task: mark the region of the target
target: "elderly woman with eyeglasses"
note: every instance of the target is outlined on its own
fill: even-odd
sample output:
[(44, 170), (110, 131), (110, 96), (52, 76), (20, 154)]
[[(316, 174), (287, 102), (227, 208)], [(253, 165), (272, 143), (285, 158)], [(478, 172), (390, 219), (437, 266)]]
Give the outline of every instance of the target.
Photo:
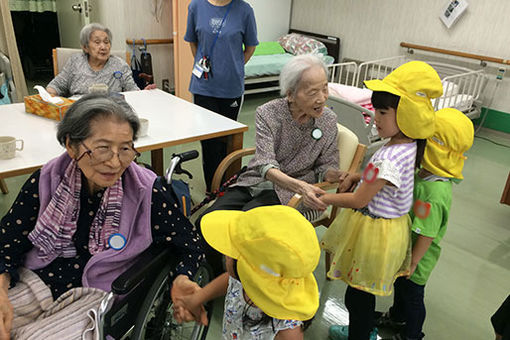
[[(0, 222), (0, 339), (16, 338), (20, 334), (29, 334), (36, 328), (41, 335), (57, 334), (65, 328), (65, 339), (81, 339), (82, 323), (64, 317), (68, 313), (57, 310), (70, 302), (71, 311), (86, 318), (86, 311), (110, 291), (112, 281), (132, 264), (137, 255), (154, 243), (161, 243), (171, 248), (178, 258), (178, 264), (173, 272), (174, 276), (192, 277), (204, 257), (201, 247), (201, 240), (195, 229), (183, 215), (166, 189), (153, 172), (133, 162), (138, 153), (133, 145), (139, 126), (138, 118), (123, 99), (92, 94), (84, 97), (74, 103), (58, 126), (57, 138), (67, 151), (32, 174), (25, 183), (11, 208)], [(39, 314), (26, 315), (27, 309), (32, 311), (43, 309), (46, 315), (30, 325), (23, 326), (27, 319)], [(27, 302), (18, 289), (18, 284), (26, 288), (32, 300)], [(77, 295), (86, 294), (90, 303), (75, 304)], [(121, 236), (122, 244), (111, 244), (111, 235)], [(43, 319), (54, 317), (59, 324), (48, 326)]]
[[(83, 52), (73, 54), (66, 63), (61, 71), (47, 86), (47, 90), (51, 95), (66, 96), (81, 95), (89, 93), (92, 87), (102, 88), (107, 87), (109, 92), (119, 92), (141, 90), (134, 81), (131, 69), (127, 63), (122, 59), (116, 56), (112, 56), (110, 52), (112, 40), (112, 33), (108, 28), (98, 23), (92, 23), (83, 27), (80, 33), (80, 42)], [(149, 84), (144, 89), (152, 89), (157, 86), (154, 84)]]

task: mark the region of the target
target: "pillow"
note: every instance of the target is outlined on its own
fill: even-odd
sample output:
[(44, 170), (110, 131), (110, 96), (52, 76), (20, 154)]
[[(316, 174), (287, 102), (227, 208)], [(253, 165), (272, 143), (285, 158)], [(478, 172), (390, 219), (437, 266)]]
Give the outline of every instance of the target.
[(320, 54), (327, 55), (327, 49), (325, 45), (321, 42), (309, 37), (300, 34), (292, 33), (284, 36), (278, 39), (278, 41), (283, 48), (288, 52), (294, 55), (310, 54)]
[(446, 81), (442, 81), (443, 91), (443, 97), (447, 97), (457, 95), (459, 92), (459, 85), (455, 84), (454, 82), (445, 80)]
[(256, 47), (255, 51), (253, 55), (268, 55), (279, 54), (283, 54), (286, 52), (285, 51), (281, 45), (276, 41), (270, 41), (266, 42), (260, 42)]
[(370, 104), (371, 102), (372, 91), (368, 89), (364, 88), (363, 89), (352, 86), (345, 85), (336, 83), (328, 83), (329, 94), (346, 100), (356, 104), (361, 105)]

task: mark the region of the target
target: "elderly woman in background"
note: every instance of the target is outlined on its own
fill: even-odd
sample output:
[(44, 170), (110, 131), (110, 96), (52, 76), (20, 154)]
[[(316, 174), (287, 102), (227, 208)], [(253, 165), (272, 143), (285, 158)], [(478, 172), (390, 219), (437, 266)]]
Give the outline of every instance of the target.
[[(326, 66), (318, 57), (311, 55), (302, 55), (293, 58), (285, 65), (280, 74), (280, 85), (282, 98), (273, 100), (257, 108), (256, 113), (256, 150), (254, 158), (248, 163), (248, 170), (241, 175), (236, 184), (228, 189), (204, 214), (214, 210), (248, 210), (258, 206), (281, 204), (286, 204), (295, 193), (302, 194), (305, 208), (319, 210), (323, 210), (327, 207), (317, 197), (325, 192), (312, 184), (320, 181), (337, 182), (342, 174), (339, 170), (339, 154), (337, 144), (337, 117), (325, 104), (328, 97), (328, 87)], [(217, 253), (208, 247), (208, 261), (212, 262), (215, 271), (220, 271)]]
[[(80, 43), (84, 52), (73, 54), (69, 59), (62, 70), (48, 85), (46, 89), (51, 95), (66, 96), (81, 95), (89, 93), (89, 88), (94, 85), (106, 85), (109, 92), (116, 92), (140, 90), (134, 81), (130, 67), (124, 60), (116, 56), (112, 56), (110, 53), (112, 38), (112, 32), (106, 27), (97, 23), (92, 23), (83, 27), (80, 33)], [(150, 84), (144, 89), (152, 89), (156, 87), (154, 84)]]
[[(86, 311), (97, 304), (110, 289), (112, 281), (127, 268), (140, 253), (154, 243), (162, 243), (173, 250), (180, 262), (172, 274), (187, 283), (205, 257), (201, 249), (201, 240), (195, 229), (176, 206), (169, 193), (153, 172), (132, 162), (138, 154), (133, 145), (139, 126), (138, 118), (123, 99), (91, 94), (74, 103), (58, 126), (57, 139), (66, 149), (65, 153), (49, 162), (30, 176), (10, 209), (0, 222), (0, 339), (16, 338), (22, 334), (30, 334), (38, 340), (53, 334), (65, 334), (64, 339), (80, 339), (87, 322)], [(123, 244), (110, 245), (111, 235), (123, 236)], [(26, 315), (27, 309), (46, 313), (34, 320), (39, 315)], [(81, 315), (78, 319), (66, 317), (71, 314)]]

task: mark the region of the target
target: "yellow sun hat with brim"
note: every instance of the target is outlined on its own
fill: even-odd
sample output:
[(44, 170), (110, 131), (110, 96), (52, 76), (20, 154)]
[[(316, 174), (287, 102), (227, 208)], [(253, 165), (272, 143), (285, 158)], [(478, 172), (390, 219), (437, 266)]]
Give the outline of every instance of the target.
[(421, 164), (423, 168), (436, 175), (443, 177), (459, 179), (463, 179), (462, 171), (466, 157), (464, 154), (472, 146), (474, 139), (474, 129), (472, 121), (464, 114), (459, 110), (452, 108), (444, 108), (436, 112), (436, 130), (432, 137), (428, 138), (424, 153), (423, 159)]
[(319, 291), (313, 272), (318, 264), (320, 256), (320, 247), (314, 228), (304, 216), (296, 210), (287, 206), (277, 205), (254, 208), (248, 211), (219, 210), (206, 214), (201, 221), (201, 230), (206, 241), (217, 251), (237, 260), (237, 271), (244, 290), (253, 303), (269, 316), (279, 319), (309, 320), (314, 316), (319, 306)]
[(435, 130), (434, 125), (434, 110), (430, 100), (442, 96), (443, 89), (440, 77), (434, 69), (427, 63), (420, 61), (411, 61), (400, 66), (394, 70), (382, 80), (370, 80), (363, 82), (371, 91), (388, 92), (400, 97), (399, 103), (396, 112), (396, 118), (399, 129), (408, 137), (414, 139), (425, 139), (431, 136)]

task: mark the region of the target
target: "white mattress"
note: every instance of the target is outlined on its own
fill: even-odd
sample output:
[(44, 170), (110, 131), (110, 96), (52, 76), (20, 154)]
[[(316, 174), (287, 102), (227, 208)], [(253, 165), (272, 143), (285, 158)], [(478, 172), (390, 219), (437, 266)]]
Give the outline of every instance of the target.
[[(445, 97), (441, 97), (436, 99), (432, 99), (432, 104), (437, 111), (444, 108), (451, 107), (455, 108), (461, 111), (468, 111), (472, 107), (474, 99), (472, 95), (464, 94), (457, 94), (457, 95)], [(437, 106), (435, 105), (437, 100)]]

